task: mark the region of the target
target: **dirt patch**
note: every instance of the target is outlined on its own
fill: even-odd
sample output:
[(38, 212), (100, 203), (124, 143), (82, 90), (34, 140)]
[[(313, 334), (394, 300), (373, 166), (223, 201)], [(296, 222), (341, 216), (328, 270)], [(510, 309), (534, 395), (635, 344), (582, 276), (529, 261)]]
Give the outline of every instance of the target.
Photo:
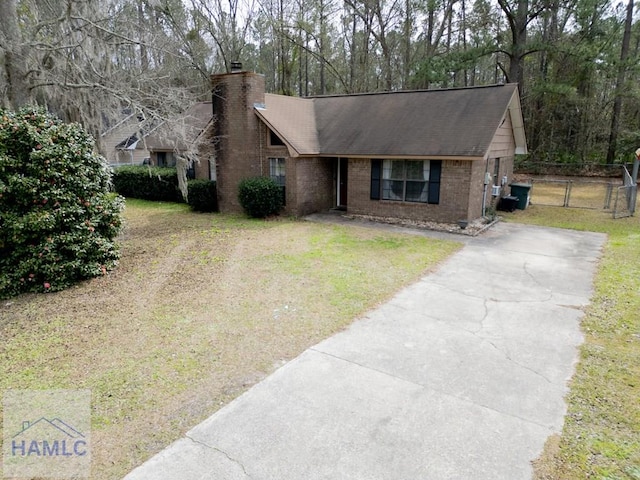
[(310, 346), (345, 327), (359, 315), (390, 297), (396, 290), (418, 278), (460, 246), (453, 243), (356, 227), (325, 225), (285, 220), (257, 221), (240, 217), (192, 213), (181, 205), (128, 201), (125, 230), (122, 235), (122, 259), (116, 271), (59, 293), (21, 296), (0, 304), (0, 389), (90, 389), (92, 393), (92, 479), (118, 479), (274, 370)]
[(560, 450), (560, 443), (561, 437), (557, 433), (548, 438), (545, 444), (543, 452), (536, 460), (532, 462), (534, 470), (533, 480), (555, 480), (558, 478), (557, 473), (557, 467), (556, 460)]

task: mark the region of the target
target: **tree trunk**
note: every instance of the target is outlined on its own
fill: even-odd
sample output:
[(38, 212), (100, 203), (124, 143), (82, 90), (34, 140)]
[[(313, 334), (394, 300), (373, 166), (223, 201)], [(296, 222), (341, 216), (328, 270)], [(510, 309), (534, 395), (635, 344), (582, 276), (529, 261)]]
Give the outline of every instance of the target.
[(511, 8), (511, 4), (506, 0), (497, 0), (507, 19), (511, 33), (511, 48), (508, 54), (509, 60), (509, 68), (507, 74), (507, 81), (512, 83), (516, 81), (519, 85), (520, 94), (522, 95), (524, 88), (524, 80), (523, 61), (526, 54), (527, 32), (527, 27), (529, 19), (529, 0), (518, 0), (515, 10)]
[(528, 0), (519, 0), (516, 13), (514, 20), (514, 28), (512, 32), (512, 55), (510, 59), (509, 74), (509, 81), (518, 83), (521, 93), (524, 88), (524, 75), (523, 62), (527, 39), (528, 4)]
[(626, 11), (626, 18), (620, 57), (620, 62), (616, 82), (615, 96), (613, 108), (610, 133), (606, 161), (609, 164), (614, 163), (616, 156), (617, 142), (620, 126), (620, 118), (622, 107), (623, 96), (622, 94), (624, 86), (627, 66), (626, 64), (629, 54), (634, 2), (633, 0), (629, 0)]
[(403, 26), (403, 63), (401, 85), (401, 89), (406, 89), (409, 83), (411, 63), (411, 58), (412, 44), (411, 37), (413, 26), (413, 14), (411, 2), (410, 0), (405, 0), (405, 16)]
[(17, 109), (29, 103), (31, 99), (26, 76), (28, 70), (26, 62), (27, 50), (22, 42), (17, 15), (17, 0), (1, 0), (0, 5), (0, 51), (3, 64), (1, 68), (3, 79), (6, 84), (3, 103), (7, 108)]

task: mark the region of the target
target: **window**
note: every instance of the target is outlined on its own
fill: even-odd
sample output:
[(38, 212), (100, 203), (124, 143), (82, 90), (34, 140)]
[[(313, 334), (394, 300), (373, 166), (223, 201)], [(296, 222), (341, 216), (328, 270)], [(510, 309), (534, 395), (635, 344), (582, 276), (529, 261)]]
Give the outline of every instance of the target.
[(285, 144), (276, 133), (271, 130), (269, 130), (270, 135), (269, 140), (270, 138), (269, 144), (272, 146), (284, 146)]
[(285, 187), (285, 158), (269, 158), (270, 168), (270, 177), (280, 186)]
[(157, 166), (164, 167), (176, 167), (176, 159), (172, 151), (166, 152), (160, 151), (156, 153), (156, 160)]
[(380, 200), (391, 200), (422, 203), (439, 203), (441, 160), (380, 160), (376, 159), (372, 161), (371, 182), (371, 199)]
[(286, 183), (285, 168), (285, 158), (269, 158), (270, 174), (270, 178), (272, 179), (281, 187), (282, 191), (283, 205), (286, 205), (286, 198), (285, 187)]

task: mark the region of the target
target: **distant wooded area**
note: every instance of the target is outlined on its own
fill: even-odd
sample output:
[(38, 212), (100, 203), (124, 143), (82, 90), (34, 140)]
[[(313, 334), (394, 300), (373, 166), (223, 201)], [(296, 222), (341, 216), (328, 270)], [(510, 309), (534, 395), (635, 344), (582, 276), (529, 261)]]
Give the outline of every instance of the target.
[(632, 0), (625, 4), (602, 0), (190, 0), (3, 0), (0, 4), (0, 99), (4, 108), (16, 108), (27, 103), (40, 103), (66, 120), (79, 120), (95, 135), (118, 120), (124, 110), (162, 119), (186, 109), (192, 102), (210, 99), (209, 74), (230, 71), (231, 62), (241, 61), (246, 69), (265, 74), (269, 92), (291, 95), (313, 95), (472, 86), (508, 82), (519, 82), (531, 160), (555, 162), (601, 162), (629, 161), (640, 144), (640, 31)]

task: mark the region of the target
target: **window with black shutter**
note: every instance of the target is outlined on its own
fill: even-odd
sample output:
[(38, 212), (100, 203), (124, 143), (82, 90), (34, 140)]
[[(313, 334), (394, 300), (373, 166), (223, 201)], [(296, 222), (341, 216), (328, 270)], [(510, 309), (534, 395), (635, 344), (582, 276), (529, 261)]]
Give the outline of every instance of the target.
[(374, 159), (373, 161), (372, 159), (371, 175), (370, 198), (373, 200), (379, 200), (380, 198), (381, 175), (382, 167), (382, 160)]
[(372, 159), (370, 197), (374, 200), (391, 200), (415, 203), (439, 203), (441, 168), (442, 161), (436, 160), (388, 160)]

